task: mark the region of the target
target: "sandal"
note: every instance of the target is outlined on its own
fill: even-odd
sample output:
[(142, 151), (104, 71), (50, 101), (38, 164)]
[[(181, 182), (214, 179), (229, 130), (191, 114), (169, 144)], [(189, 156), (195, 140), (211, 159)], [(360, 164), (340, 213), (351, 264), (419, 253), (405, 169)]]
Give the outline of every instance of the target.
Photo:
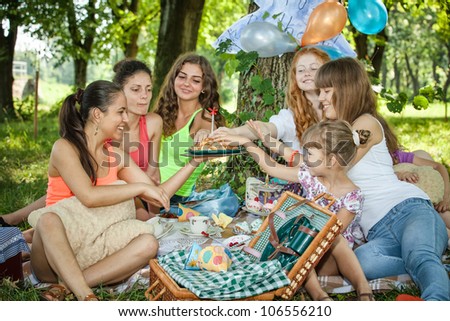
[[(358, 301), (375, 301), (373, 293), (360, 293), (360, 294), (358, 293), (357, 297)], [(367, 298), (367, 300), (362, 300), (362, 298)]]
[(64, 301), (66, 297), (69, 292), (67, 290), (63, 285), (59, 284), (53, 284), (48, 287), (46, 291), (43, 292), (39, 295), (42, 301)]

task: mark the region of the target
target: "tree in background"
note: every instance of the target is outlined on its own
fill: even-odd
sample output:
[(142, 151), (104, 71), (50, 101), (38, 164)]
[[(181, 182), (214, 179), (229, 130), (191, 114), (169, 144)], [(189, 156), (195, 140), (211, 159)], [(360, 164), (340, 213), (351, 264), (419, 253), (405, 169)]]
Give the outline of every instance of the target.
[[(139, 50), (139, 37), (143, 30), (148, 29), (151, 22), (159, 17), (160, 7), (158, 2), (141, 0), (132, 0), (126, 1), (108, 0), (108, 4), (111, 9), (112, 19), (113, 23), (108, 26), (103, 34), (102, 41), (109, 39), (110, 43), (117, 43), (123, 51), (125, 57), (130, 58), (136, 58)], [(146, 32), (146, 35), (152, 35), (154, 32)], [(145, 43), (149, 41), (149, 39), (145, 39)]]
[(160, 0), (160, 5), (161, 9), (160, 20), (154, 70), (153, 93), (153, 98), (156, 98), (162, 83), (165, 77), (173, 63), (179, 55), (185, 52), (192, 51), (196, 49), (199, 28), (202, 16), (205, 0)]
[(26, 12), (25, 7), (22, 1), (12, 0), (8, 1), (2, 1), (0, 5), (0, 121), (6, 118), (15, 118), (13, 99), (13, 70), (14, 50), (16, 42), (18, 30), (18, 27), (26, 23)]

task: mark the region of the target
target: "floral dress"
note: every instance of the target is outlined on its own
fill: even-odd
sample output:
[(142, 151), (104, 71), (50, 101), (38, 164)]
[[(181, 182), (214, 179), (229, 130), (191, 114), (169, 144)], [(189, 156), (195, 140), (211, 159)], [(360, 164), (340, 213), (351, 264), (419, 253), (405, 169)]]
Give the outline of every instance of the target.
[[(324, 185), (315, 177), (310, 174), (309, 169), (306, 164), (302, 164), (298, 173), (299, 181), (303, 188), (305, 199), (312, 200), (321, 193), (326, 193), (332, 196), (336, 201), (330, 206), (329, 210), (335, 214), (343, 207), (355, 215), (354, 219), (342, 233), (343, 237), (347, 239), (350, 248), (353, 248), (354, 244), (360, 244), (364, 242), (364, 237), (359, 223), (362, 214), (363, 196), (360, 189), (356, 189), (339, 198), (336, 197), (327, 191)], [(319, 199), (316, 203), (321, 206), (327, 206), (329, 201), (323, 198)]]

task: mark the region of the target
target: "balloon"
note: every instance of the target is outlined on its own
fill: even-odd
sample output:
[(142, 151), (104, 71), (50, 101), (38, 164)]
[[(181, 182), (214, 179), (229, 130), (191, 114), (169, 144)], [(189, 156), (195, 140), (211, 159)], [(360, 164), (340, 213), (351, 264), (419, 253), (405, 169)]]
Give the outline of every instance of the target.
[(288, 52), (294, 52), (298, 45), (288, 34), (281, 31), (274, 25), (267, 22), (258, 21), (249, 24), (243, 28), (240, 37), (241, 46), (246, 52), (256, 51), (260, 57), (273, 57)]
[(386, 25), (388, 19), (386, 7), (384, 5), (380, 0), (348, 0), (348, 13), (350, 21), (355, 28), (362, 33), (370, 35), (372, 34), (376, 34), (383, 30)]
[(333, 60), (338, 58), (345, 57), (346, 55), (337, 49), (333, 47), (325, 45), (310, 45), (305, 47), (305, 48), (309, 47), (313, 47), (321, 50), (325, 52), (329, 55), (330, 59)]
[(303, 36), (301, 40), (301, 45), (304, 46), (312, 44), (329, 39), (339, 34), (345, 26), (347, 19), (347, 11), (341, 4), (335, 1), (329, 1), (320, 4), (313, 10), (310, 16)]

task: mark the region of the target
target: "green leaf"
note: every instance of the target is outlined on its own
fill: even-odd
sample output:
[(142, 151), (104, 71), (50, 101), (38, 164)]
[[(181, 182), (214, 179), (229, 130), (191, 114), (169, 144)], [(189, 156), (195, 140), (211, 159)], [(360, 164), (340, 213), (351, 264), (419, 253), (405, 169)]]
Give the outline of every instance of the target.
[(233, 43), (231, 39), (228, 39), (224, 41), (219, 43), (218, 46), (216, 50), (216, 55), (220, 55), (226, 53), (228, 49)]
[(229, 59), (225, 64), (224, 68), (226, 73), (228, 77), (232, 77), (232, 76), (236, 71), (239, 64), (239, 61), (236, 59)]
[(273, 104), (275, 100), (275, 98), (272, 94), (266, 93), (264, 94), (263, 95), (263, 99), (264, 105), (268, 106), (269, 105), (273, 105)]
[(267, 11), (265, 11), (262, 17), (262, 20), (264, 20), (270, 16), (270, 13)]
[(268, 78), (265, 78), (261, 83), (261, 93), (268, 94), (274, 94), (275, 92), (275, 90), (272, 83), (272, 80)]
[(261, 93), (262, 92), (261, 87), (262, 81), (262, 77), (258, 75), (255, 75), (251, 77), (250, 81), (250, 85), (257, 93)]
[(239, 115), (239, 119), (243, 122), (245, 122), (251, 119), (255, 119), (255, 113), (251, 112), (241, 112)]
[(254, 66), (258, 57), (258, 53), (256, 51), (248, 52), (248, 53), (242, 50), (241, 50), (236, 54), (236, 58), (239, 62), (239, 64), (235, 71), (242, 72), (246, 72), (250, 70), (252, 66)]
[(401, 113), (404, 107), (404, 105), (398, 101), (396, 100), (391, 101), (387, 102), (386, 107), (387, 105), (388, 110), (394, 113)]
[(413, 102), (413, 107), (418, 110), (420, 110), (427, 109), (429, 105), (429, 101), (428, 100), (425, 96), (421, 95), (418, 95), (414, 97)]
[(435, 89), (430, 85), (425, 87), (424, 87), (419, 90), (419, 95), (426, 97), (429, 102), (433, 102), (435, 95)]

